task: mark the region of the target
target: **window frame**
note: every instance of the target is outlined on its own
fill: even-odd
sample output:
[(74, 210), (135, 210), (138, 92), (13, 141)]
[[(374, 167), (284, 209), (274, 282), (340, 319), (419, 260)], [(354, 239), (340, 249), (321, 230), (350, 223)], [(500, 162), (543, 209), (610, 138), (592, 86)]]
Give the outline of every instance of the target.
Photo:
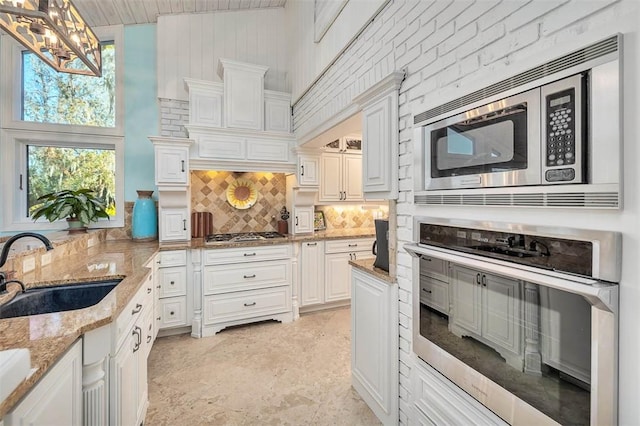
[(27, 186), (25, 181), (21, 190), (19, 186), (21, 173), (26, 180), (27, 166), (26, 145), (30, 144), (87, 148), (106, 148), (115, 150), (116, 164), (116, 215), (109, 220), (102, 219), (89, 225), (90, 227), (101, 228), (123, 227), (125, 214), (124, 189), (124, 47), (123, 25), (95, 28), (96, 35), (102, 40), (113, 41), (115, 48), (116, 98), (115, 127), (107, 127), (31, 122), (22, 120), (22, 53), (25, 49), (6, 34), (0, 35), (0, 117), (0, 160), (3, 164), (0, 175), (2, 182), (0, 189), (5, 201), (0, 209), (2, 220), (2, 231), (47, 230), (58, 230), (67, 228), (65, 220), (49, 223), (45, 218), (35, 222), (24, 214), (27, 203)]

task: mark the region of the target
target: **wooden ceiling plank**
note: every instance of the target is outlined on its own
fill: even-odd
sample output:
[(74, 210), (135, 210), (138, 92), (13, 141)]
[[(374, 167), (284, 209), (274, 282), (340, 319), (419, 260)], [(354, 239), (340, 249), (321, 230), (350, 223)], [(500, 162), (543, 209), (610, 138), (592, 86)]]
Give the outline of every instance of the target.
[(84, 18), (91, 27), (103, 26), (106, 25), (106, 21), (104, 17), (98, 9), (97, 10), (96, 2), (92, 0), (75, 0), (74, 4), (78, 9), (83, 18)]
[(229, 0), (229, 4), (228, 9), (231, 10), (237, 10), (239, 9), (241, 0)]
[(158, 12), (159, 15), (170, 14), (171, 14), (171, 4), (169, 0), (157, 0), (157, 4)]
[(138, 24), (142, 24), (151, 22), (155, 22), (155, 18), (153, 21), (150, 21), (147, 15), (144, 5), (143, 1), (126, 1), (126, 5), (129, 9), (134, 20)]
[(126, 25), (133, 24), (137, 23), (135, 18), (129, 7), (128, 3), (132, 3), (122, 0), (114, 0), (113, 2), (116, 12), (120, 18), (122, 24)]
[(157, 18), (159, 14), (158, 8), (156, 0), (143, 0), (143, 4), (147, 17), (147, 21), (151, 23), (156, 22), (157, 22)]
[(196, 12), (196, 0), (183, 0), (183, 11), (186, 13), (191, 13)]
[(171, 0), (170, 5), (172, 14), (177, 14), (184, 13), (184, 5), (183, 0)]

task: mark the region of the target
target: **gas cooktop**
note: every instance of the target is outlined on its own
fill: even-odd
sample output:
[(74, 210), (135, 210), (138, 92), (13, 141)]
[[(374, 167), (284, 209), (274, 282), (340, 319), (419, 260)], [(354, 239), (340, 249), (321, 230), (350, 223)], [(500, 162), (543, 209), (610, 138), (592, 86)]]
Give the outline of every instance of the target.
[(260, 232), (238, 233), (227, 233), (215, 234), (207, 235), (205, 242), (236, 242), (257, 241), (261, 240), (281, 238), (285, 238), (285, 235), (272, 231), (265, 232)]

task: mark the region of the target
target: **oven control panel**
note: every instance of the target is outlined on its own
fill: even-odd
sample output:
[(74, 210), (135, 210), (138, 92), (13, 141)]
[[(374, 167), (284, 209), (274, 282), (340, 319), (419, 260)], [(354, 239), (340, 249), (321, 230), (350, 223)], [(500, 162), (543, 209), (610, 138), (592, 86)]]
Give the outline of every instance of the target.
[(581, 129), (583, 116), (581, 116), (583, 110), (581, 100), (583, 81), (583, 75), (576, 75), (542, 87), (542, 99), (543, 141), (542, 145), (543, 155), (542, 163), (544, 172), (543, 177), (546, 183), (583, 183), (584, 176), (583, 167), (583, 141)]

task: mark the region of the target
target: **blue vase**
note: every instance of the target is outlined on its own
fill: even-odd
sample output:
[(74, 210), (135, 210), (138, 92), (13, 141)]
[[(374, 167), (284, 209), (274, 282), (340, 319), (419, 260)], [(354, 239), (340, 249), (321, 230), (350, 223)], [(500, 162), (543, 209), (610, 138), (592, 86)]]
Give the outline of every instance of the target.
[(157, 238), (158, 226), (157, 211), (155, 203), (151, 196), (153, 191), (136, 190), (138, 197), (134, 204), (132, 219), (132, 238), (138, 241), (153, 240)]

